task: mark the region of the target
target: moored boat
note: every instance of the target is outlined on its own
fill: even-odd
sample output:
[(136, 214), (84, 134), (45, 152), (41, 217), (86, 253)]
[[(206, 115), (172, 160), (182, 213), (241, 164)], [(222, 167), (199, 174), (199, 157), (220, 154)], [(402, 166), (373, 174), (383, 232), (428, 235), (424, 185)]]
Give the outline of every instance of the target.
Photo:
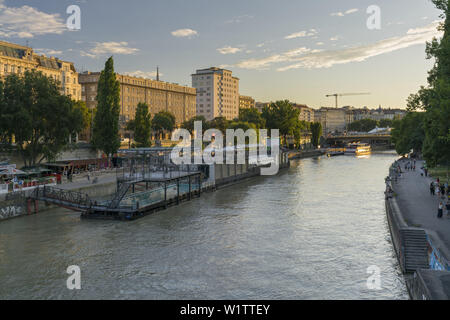
[(371, 154), (372, 150), (370, 145), (365, 143), (352, 143), (348, 145), (345, 151), (345, 154), (358, 156), (367, 155)]

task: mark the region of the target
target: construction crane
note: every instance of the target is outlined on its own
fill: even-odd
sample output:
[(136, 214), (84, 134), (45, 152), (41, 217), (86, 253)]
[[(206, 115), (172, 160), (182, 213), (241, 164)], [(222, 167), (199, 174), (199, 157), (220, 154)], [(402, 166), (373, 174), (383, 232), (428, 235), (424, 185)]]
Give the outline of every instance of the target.
[(372, 93), (344, 93), (342, 94), (334, 94), (326, 95), (326, 97), (335, 97), (336, 104), (336, 108), (338, 108), (338, 97), (348, 96), (363, 95), (369, 95)]

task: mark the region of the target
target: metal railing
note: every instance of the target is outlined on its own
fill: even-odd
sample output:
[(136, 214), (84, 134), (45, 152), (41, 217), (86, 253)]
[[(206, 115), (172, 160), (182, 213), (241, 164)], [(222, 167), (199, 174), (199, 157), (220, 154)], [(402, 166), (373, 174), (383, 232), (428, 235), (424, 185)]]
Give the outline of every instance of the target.
[(42, 187), (36, 188), (33, 192), (31, 197), (37, 200), (40, 200), (52, 202), (53, 200), (59, 203), (72, 205), (75, 207), (80, 208), (82, 207), (87, 208), (92, 206), (93, 202), (87, 194), (81, 193), (79, 192), (60, 189), (57, 188), (44, 186)]

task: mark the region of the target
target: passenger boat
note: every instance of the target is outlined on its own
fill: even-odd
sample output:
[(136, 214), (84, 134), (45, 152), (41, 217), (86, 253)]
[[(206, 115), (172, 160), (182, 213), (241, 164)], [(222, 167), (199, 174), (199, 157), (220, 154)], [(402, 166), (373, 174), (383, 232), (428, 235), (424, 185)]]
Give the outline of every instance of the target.
[(346, 148), (329, 148), (327, 151), (327, 155), (328, 157), (332, 157), (342, 155), (346, 154), (345, 153)]
[(370, 145), (365, 143), (351, 143), (353, 144), (349, 144), (346, 149), (345, 152), (346, 155), (353, 155), (358, 156), (367, 155), (371, 154), (372, 150)]

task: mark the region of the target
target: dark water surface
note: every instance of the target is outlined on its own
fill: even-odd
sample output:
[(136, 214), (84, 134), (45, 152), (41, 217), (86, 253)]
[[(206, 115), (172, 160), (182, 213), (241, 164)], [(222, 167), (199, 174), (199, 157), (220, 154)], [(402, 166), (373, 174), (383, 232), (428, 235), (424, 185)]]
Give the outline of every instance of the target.
[[(203, 194), (201, 198), (133, 222), (90, 221), (80, 220), (79, 214), (60, 209), (6, 221), (0, 223), (0, 299), (26, 298), (37, 299), (297, 299), (408, 299), (407, 291), (392, 248), (384, 207), (384, 178), (396, 156), (392, 152), (359, 159), (348, 156), (300, 160), (276, 177), (261, 177), (213, 193)], [(82, 291), (69, 291), (66, 286), (67, 268), (70, 264), (81, 267)], [(366, 285), (368, 277), (367, 268), (374, 265), (381, 269), (381, 290), (369, 290)]]

